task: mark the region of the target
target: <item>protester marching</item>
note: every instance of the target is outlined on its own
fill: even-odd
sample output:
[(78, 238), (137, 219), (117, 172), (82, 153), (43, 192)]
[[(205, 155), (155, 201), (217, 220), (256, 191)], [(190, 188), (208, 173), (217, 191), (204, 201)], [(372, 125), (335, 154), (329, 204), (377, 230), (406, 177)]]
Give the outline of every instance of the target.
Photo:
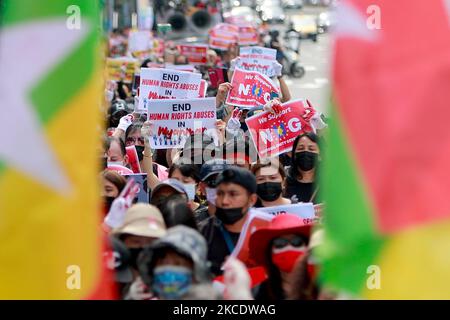
[[(449, 228), (448, 182), (449, 172), (445, 164), (446, 139), (444, 100), (418, 83), (406, 86), (416, 76), (443, 89), (444, 71), (448, 71), (450, 47), (429, 35), (418, 42), (403, 38), (393, 24), (400, 6), (412, 16), (421, 14), (421, 5), (407, 5), (405, 1), (378, 1), (384, 9), (385, 28), (377, 33), (357, 24), (370, 1), (343, 1), (339, 17), (345, 17), (341, 28), (336, 28), (331, 115), (332, 123), (307, 95), (295, 100), (288, 87), (282, 47), (261, 41), (272, 29), (261, 21), (224, 19), (210, 25), (206, 38), (193, 43), (182, 39), (167, 39), (171, 28), (157, 21), (125, 30), (116, 29), (99, 37), (97, 1), (47, 1), (40, 11), (27, 10), (15, 1), (2, 1), (0, 44), (0, 64), (6, 71), (18, 49), (24, 56), (9, 80), (0, 80), (5, 91), (5, 133), (10, 141), (0, 145), (0, 212), (2, 216), (0, 255), (0, 291), (0, 298), (163, 300), (251, 300), (262, 301), (385, 298), (448, 298), (450, 281), (448, 260)], [(80, 30), (67, 31), (58, 21), (72, 2), (77, 4), (83, 17)], [(448, 19), (438, 1), (428, 5), (436, 26), (448, 29)], [(381, 265), (384, 289), (371, 290), (368, 268)], [(82, 289), (66, 291), (67, 286), (76, 286), (77, 280), (64, 278), (76, 274), (77, 266), (83, 275)], [(195, 10), (216, 11), (217, 1), (200, 1)], [(42, 240), (38, 252), (18, 256), (38, 238)], [(414, 249), (434, 265), (407, 265), (417, 260)], [(165, 15), (165, 1), (155, 8), (155, 17)], [(428, 279), (406, 284), (423, 276), (428, 267)], [(429, 58), (427, 66), (416, 55)], [(415, 26), (416, 36), (423, 33)], [(428, 167), (420, 167), (422, 159)], [(54, 39), (60, 33), (63, 40)]]

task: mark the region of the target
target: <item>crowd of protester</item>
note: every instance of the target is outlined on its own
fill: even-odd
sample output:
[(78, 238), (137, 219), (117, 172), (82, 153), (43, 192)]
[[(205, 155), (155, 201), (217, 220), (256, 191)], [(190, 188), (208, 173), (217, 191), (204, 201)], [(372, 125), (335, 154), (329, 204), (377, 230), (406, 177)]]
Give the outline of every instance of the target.
[[(296, 137), (291, 151), (269, 159), (260, 158), (248, 133), (245, 118), (254, 114), (256, 110), (247, 110), (225, 104), (226, 96), (232, 85), (228, 82), (222, 83), (215, 89), (208, 88), (207, 95), (216, 98), (217, 115), (216, 130), (190, 136), (182, 149), (151, 149), (148, 138), (154, 129), (154, 123), (147, 121), (145, 114), (135, 112), (136, 94), (128, 83), (108, 81), (105, 90), (105, 115), (104, 148), (102, 152), (103, 170), (100, 174), (104, 204), (103, 228), (108, 235), (115, 258), (114, 271), (119, 299), (145, 300), (150, 299), (244, 299), (267, 300), (296, 299), (307, 300), (337, 298), (321, 286), (317, 278), (319, 266), (311, 250), (320, 245), (323, 234), (318, 218), (312, 223), (307, 223), (297, 215), (289, 213), (275, 216), (267, 226), (252, 231), (248, 245), (252, 265), (232, 255), (248, 217), (253, 209), (301, 203), (313, 203), (319, 212), (321, 205), (318, 178), (323, 129), (302, 133)], [(132, 170), (126, 147), (135, 146), (141, 170), (146, 176), (145, 186), (148, 192), (148, 202), (131, 203), (122, 195), (128, 182), (123, 172), (110, 168), (123, 167)], [(197, 68), (205, 80), (209, 81), (206, 70), (214, 65), (228, 68), (240, 49), (236, 44), (225, 51), (208, 49), (206, 65)], [(149, 57), (141, 62), (141, 68), (155, 63), (188, 64), (188, 59), (179, 53), (173, 43), (167, 42), (163, 57)], [(276, 114), (277, 106), (292, 99), (282, 75), (273, 79), (280, 88), (281, 96), (260, 109)], [(119, 33), (115, 32), (110, 36), (114, 43), (122, 45)]]

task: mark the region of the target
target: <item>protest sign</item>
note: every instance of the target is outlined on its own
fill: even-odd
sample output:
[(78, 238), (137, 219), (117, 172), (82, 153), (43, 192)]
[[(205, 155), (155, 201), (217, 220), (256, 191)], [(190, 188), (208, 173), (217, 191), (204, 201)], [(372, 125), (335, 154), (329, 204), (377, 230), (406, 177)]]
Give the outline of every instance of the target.
[(199, 91), (199, 98), (203, 98), (206, 97), (207, 87), (207, 83), (206, 81), (202, 79), (200, 84)]
[(247, 47), (241, 47), (239, 56), (243, 58), (255, 59), (272, 60), (276, 60), (276, 56), (277, 50), (275, 49), (256, 46), (249, 46)]
[(128, 51), (132, 53), (134, 52), (138, 52), (149, 51), (153, 48), (153, 40), (152, 35), (150, 31), (133, 31), (129, 33), (128, 46)]
[(208, 46), (206, 45), (191, 45), (183, 44), (178, 46), (178, 47), (180, 54), (187, 57), (190, 64), (195, 65), (201, 65), (206, 64), (207, 60), (207, 54)]
[(106, 169), (109, 170), (118, 172), (121, 175), (126, 175), (133, 174), (133, 171), (126, 167), (118, 164), (108, 164)]
[(279, 113), (275, 114), (268, 112), (259, 113), (252, 117), (245, 119), (253, 142), (261, 158), (276, 156), (285, 152), (291, 151), (293, 143), (296, 137), (302, 133), (312, 131), (308, 118), (311, 113), (311, 108), (305, 100), (294, 100), (281, 105), (281, 109)]
[(220, 23), (210, 30), (209, 35), (209, 47), (215, 49), (228, 50), (230, 45), (238, 43), (239, 33), (239, 27), (237, 26), (225, 23)]
[(148, 109), (149, 103), (152, 99), (183, 99), (198, 98), (201, 79), (201, 74), (174, 70), (151, 68), (141, 68), (140, 89), (138, 109), (137, 111), (144, 111)]
[(240, 25), (239, 28), (238, 44), (241, 46), (246, 45), (254, 45), (258, 43), (258, 34), (257, 30), (254, 26), (250, 25)]
[(136, 194), (133, 200), (133, 203), (140, 202), (148, 204), (149, 202), (149, 194), (147, 184), (147, 174), (145, 173), (140, 173), (136, 174), (128, 174), (123, 176), (128, 180), (133, 178), (135, 182), (138, 187)]
[(140, 173), (141, 171), (139, 160), (135, 146), (133, 145), (134, 146), (130, 146), (126, 147), (126, 153), (128, 157), (128, 159), (129, 165), (134, 173)]
[(299, 203), (295, 204), (285, 205), (280, 206), (268, 207), (258, 208), (260, 211), (268, 213), (272, 215), (287, 214), (291, 214), (296, 215), (303, 219), (303, 224), (309, 224), (313, 223), (315, 216), (315, 209), (313, 203)]
[(123, 57), (117, 58), (107, 58), (106, 63), (106, 76), (107, 80), (120, 81), (122, 80), (125, 83), (132, 83), (134, 75), (137, 71), (138, 66), (139, 64), (137, 59), (133, 58)]
[(240, 50), (240, 56), (233, 60), (232, 64), (232, 68), (238, 68), (244, 70), (251, 71), (255, 71), (265, 75), (269, 77), (272, 77), (281, 75), (282, 66), (276, 59), (276, 55), (277, 51), (275, 49), (259, 47), (242, 47)]
[(249, 242), (251, 234), (258, 229), (263, 228), (268, 226), (274, 215), (268, 213), (260, 210), (260, 208), (256, 209), (252, 209), (248, 212), (248, 216), (244, 224), (237, 243), (231, 255), (249, 266), (253, 266), (253, 264), (250, 260), (249, 255)]
[(165, 149), (182, 147), (189, 136), (196, 133), (202, 133), (207, 130), (215, 128), (216, 118), (216, 105), (215, 98), (198, 98), (194, 99), (187, 99), (165, 100), (166, 99), (151, 100), (148, 106), (148, 120), (154, 124), (153, 135), (149, 138), (152, 149)]
[(264, 105), (274, 98), (279, 96), (279, 90), (271, 80), (271, 79), (257, 72), (241, 70), (242, 69), (235, 69), (232, 78), (231, 83), (233, 87), (228, 93), (226, 103), (230, 105), (251, 108), (260, 105)]

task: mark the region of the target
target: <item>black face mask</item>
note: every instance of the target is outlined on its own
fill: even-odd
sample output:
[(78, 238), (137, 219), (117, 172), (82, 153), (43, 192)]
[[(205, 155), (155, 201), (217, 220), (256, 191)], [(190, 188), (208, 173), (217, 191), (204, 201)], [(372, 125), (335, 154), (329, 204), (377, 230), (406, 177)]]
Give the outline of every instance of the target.
[(216, 211), (215, 215), (223, 224), (227, 225), (231, 225), (235, 223), (245, 216), (242, 212), (244, 208), (243, 207), (237, 208), (222, 208), (216, 207)]
[(244, 121), (245, 122), (241, 122), (241, 128), (244, 132), (248, 131), (248, 127), (246, 122)]
[(318, 154), (313, 152), (307, 151), (303, 151), (301, 152), (297, 152), (295, 155), (295, 163), (299, 169), (300, 168), (303, 171), (308, 171), (312, 170), (315, 166), (317, 161)]
[(280, 197), (282, 190), (282, 186), (281, 182), (264, 182), (266, 183), (258, 184), (257, 187), (257, 195), (264, 201), (274, 201)]
[(142, 161), (144, 157), (143, 154), (144, 148), (146, 147), (142, 146), (135, 145), (135, 146), (137, 153), (139, 161)]
[(130, 266), (137, 270), (138, 269), (137, 264), (137, 260), (142, 250), (142, 248), (129, 248), (130, 255), (130, 259), (129, 262)]

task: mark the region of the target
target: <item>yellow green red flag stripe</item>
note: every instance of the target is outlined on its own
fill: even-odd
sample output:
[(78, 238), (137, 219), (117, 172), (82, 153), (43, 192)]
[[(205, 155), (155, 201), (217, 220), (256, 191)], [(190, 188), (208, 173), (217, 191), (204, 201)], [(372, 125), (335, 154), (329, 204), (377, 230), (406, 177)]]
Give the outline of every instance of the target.
[[(329, 135), (324, 157), (323, 190), (326, 201), (325, 226), (326, 232), (325, 243), (319, 254), (323, 260), (321, 279), (324, 284), (364, 297), (380, 299), (431, 298), (450, 298), (450, 198), (447, 193), (450, 188), (450, 142), (448, 96), (450, 66), (449, 11), (445, 1), (426, 2), (401, 0), (395, 1), (342, 0), (338, 7), (338, 24), (335, 31), (333, 66), (333, 100)], [(426, 30), (437, 30), (431, 36)]]
[[(0, 81), (2, 122), (0, 152), (0, 299), (80, 299), (92, 297), (93, 292), (98, 292), (103, 269), (101, 261), (102, 245), (99, 229), (100, 218), (97, 180), (98, 170), (98, 129), (100, 122), (99, 110), (101, 77), (98, 48), (98, 33), (99, 29), (97, 1), (87, 0), (2, 0), (0, 8), (0, 69), (3, 75)], [(103, 297), (111, 296), (106, 285)], [(79, 28), (73, 19), (81, 18)]]

